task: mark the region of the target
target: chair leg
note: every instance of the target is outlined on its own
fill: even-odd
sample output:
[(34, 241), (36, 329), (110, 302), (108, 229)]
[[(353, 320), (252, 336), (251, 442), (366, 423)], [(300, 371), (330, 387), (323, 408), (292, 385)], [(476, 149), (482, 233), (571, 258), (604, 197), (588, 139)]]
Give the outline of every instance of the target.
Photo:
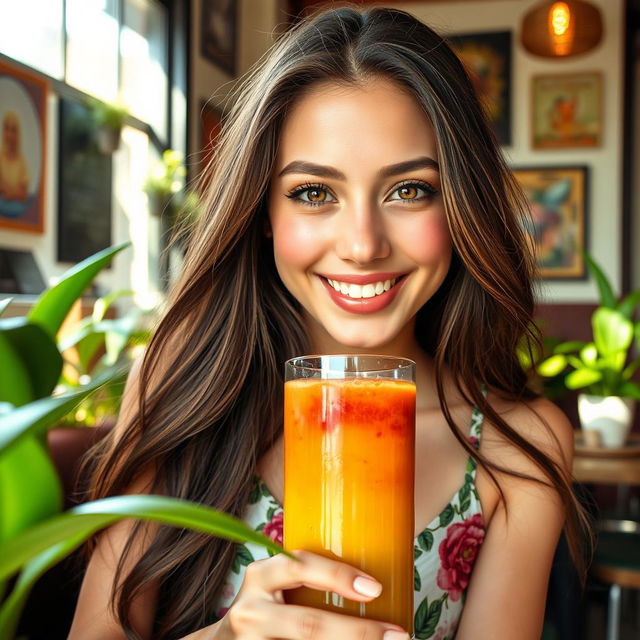
[(620, 615), (621, 587), (616, 584), (612, 584), (609, 593), (609, 603), (607, 625), (607, 640), (619, 640), (620, 626)]

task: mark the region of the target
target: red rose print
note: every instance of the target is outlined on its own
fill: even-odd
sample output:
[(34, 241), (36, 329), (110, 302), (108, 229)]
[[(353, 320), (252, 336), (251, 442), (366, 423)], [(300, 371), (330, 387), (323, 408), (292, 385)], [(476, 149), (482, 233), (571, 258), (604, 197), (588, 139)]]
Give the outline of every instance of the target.
[(450, 599), (454, 601), (459, 600), (462, 593), (467, 587), (476, 556), (485, 536), (484, 523), (480, 514), (476, 514), (461, 523), (455, 523), (448, 528), (446, 538), (439, 544), (439, 552), (441, 564), (437, 577), (437, 584), (442, 589), (448, 591)]
[(277, 543), (282, 544), (283, 540), (283, 512), (281, 511), (274, 514), (270, 522), (267, 523), (264, 528), (263, 533)]

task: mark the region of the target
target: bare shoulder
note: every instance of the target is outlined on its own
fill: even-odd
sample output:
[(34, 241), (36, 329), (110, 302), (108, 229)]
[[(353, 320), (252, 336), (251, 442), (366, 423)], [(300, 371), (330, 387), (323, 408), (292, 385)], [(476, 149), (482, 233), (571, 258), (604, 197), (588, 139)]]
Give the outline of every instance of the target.
[[(570, 473), (573, 458), (574, 438), (572, 425), (564, 413), (555, 404), (544, 398), (518, 402), (509, 402), (490, 393), (489, 400), (493, 408), (515, 433), (550, 459), (562, 470)], [(510, 471), (530, 476), (548, 482), (548, 478), (534, 458), (521, 447), (511, 441), (496, 425), (487, 420), (483, 428), (482, 453), (491, 461)], [(499, 474), (503, 489), (516, 488), (522, 484), (521, 480), (509, 474)]]

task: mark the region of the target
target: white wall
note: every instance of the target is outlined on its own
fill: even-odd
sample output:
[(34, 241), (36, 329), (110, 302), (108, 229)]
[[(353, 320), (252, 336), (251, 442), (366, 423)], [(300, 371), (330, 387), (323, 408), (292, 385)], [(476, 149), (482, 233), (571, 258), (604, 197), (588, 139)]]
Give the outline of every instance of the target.
[[(189, 113), (191, 119), (190, 142), (190, 149), (197, 150), (200, 145), (200, 109), (203, 101), (210, 102), (211, 106), (222, 110), (229, 93), (232, 89), (236, 80), (200, 54), (201, 47), (200, 28), (200, 0), (191, 0), (192, 23), (191, 34), (191, 82), (190, 97), (191, 101)], [(238, 9), (237, 20), (237, 75), (241, 76), (263, 55), (273, 42), (272, 35), (279, 19), (279, 0), (237, 0)], [(193, 155), (188, 159), (192, 165), (197, 167), (199, 160), (197, 156)]]
[[(587, 247), (607, 272), (618, 292), (621, 282), (622, 155), (624, 30), (624, 0), (589, 0), (600, 7), (604, 24), (604, 37), (599, 46), (586, 54), (567, 59), (544, 59), (528, 54), (519, 43), (520, 26), (525, 13), (539, 0), (496, 0), (487, 2), (401, 3), (395, 6), (413, 14), (443, 34), (464, 33), (510, 29), (513, 36), (513, 66), (512, 115), (513, 145), (503, 148), (512, 166), (585, 165), (589, 166), (589, 210)], [(533, 75), (581, 72), (601, 71), (603, 75), (603, 142), (601, 147), (560, 150), (532, 150), (530, 144), (531, 79)], [(585, 281), (563, 282), (546, 281), (542, 290), (544, 302), (592, 302), (598, 300), (594, 283)]]

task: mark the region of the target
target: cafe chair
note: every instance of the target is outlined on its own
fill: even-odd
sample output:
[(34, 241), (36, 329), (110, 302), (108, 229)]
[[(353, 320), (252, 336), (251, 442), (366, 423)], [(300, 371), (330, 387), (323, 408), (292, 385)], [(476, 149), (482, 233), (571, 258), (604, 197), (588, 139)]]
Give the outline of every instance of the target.
[(621, 593), (623, 588), (640, 589), (640, 523), (632, 520), (600, 520), (598, 524), (598, 540), (591, 570), (592, 574), (603, 582), (609, 585), (609, 600), (607, 622), (607, 640), (620, 640)]

